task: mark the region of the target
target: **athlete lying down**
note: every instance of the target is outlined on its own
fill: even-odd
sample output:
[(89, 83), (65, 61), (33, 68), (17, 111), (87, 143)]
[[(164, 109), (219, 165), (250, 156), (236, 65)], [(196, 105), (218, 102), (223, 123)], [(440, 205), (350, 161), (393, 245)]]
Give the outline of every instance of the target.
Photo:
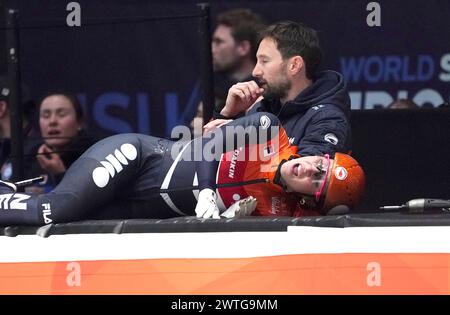
[(327, 213), (331, 209), (351, 209), (358, 203), (364, 190), (365, 180), (364, 174), (358, 163), (348, 155), (339, 153), (332, 160), (328, 155), (298, 157), (296, 147), (290, 146), (286, 133), (274, 115), (266, 113), (259, 113), (243, 117), (217, 129), (208, 137), (198, 138), (188, 142), (176, 142), (140, 134), (121, 134), (104, 139), (91, 147), (69, 168), (60, 184), (50, 193), (38, 195), (17, 193), (14, 183), (0, 181), (0, 225), (35, 225), (93, 219), (164, 218), (196, 215), (204, 218), (250, 214), (266, 216), (297, 216)]

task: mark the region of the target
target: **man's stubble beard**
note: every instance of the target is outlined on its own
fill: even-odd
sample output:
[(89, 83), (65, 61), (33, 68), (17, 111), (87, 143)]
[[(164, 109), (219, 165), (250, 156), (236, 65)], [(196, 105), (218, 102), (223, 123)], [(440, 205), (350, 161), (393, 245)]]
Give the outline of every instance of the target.
[(283, 80), (280, 80), (282, 81), (276, 83), (276, 85), (272, 85), (266, 84), (265, 90), (263, 93), (264, 98), (273, 99), (282, 99), (286, 98), (290, 89), (291, 89), (292, 83), (284, 76)]

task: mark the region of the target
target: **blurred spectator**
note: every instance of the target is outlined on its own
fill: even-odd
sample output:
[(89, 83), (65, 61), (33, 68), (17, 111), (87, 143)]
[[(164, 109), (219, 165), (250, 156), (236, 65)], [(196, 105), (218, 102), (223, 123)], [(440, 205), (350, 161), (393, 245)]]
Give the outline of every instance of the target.
[[(0, 74), (0, 138), (11, 138), (10, 112), (9, 103), (10, 88), (8, 86), (6, 77)], [(33, 120), (35, 112), (36, 106), (35, 102), (30, 98), (28, 87), (23, 84), (21, 88), (22, 92), (22, 100), (24, 100), (22, 105), (23, 115), (23, 128), (24, 136), (36, 136), (39, 134), (34, 125), (33, 124)]]
[(249, 9), (239, 8), (220, 13), (217, 18), (217, 23), (212, 40), (212, 48), (213, 66), (215, 74), (215, 111), (220, 112), (224, 105), (229, 88), (237, 82), (253, 80), (252, 73), (256, 63), (256, 52), (258, 48), (258, 34), (265, 26), (263, 20), (260, 16)]
[[(12, 167), (10, 158), (11, 150), (11, 117), (9, 101), (9, 97), (11, 91), (7, 83), (7, 77), (0, 75), (0, 173), (2, 179), (10, 179), (12, 175)], [(33, 123), (35, 114), (36, 105), (29, 95), (29, 91), (26, 85), (22, 85), (22, 99), (26, 101), (22, 105), (23, 132), (24, 142), (36, 141), (36, 137), (38, 137), (39, 133), (37, 129)]]
[[(215, 100), (214, 111), (219, 114), (225, 104), (229, 88), (236, 83), (245, 81), (254, 80), (252, 73), (256, 63), (256, 52), (258, 48), (258, 35), (265, 27), (263, 20), (260, 16), (249, 9), (241, 8), (221, 12), (217, 17), (217, 21), (212, 40), (212, 52), (214, 75), (214, 86)], [(203, 104), (199, 103), (197, 110), (196, 115), (191, 122), (190, 126), (194, 137), (200, 136), (202, 131), (203, 121)]]
[(26, 178), (29, 178), (43, 175), (45, 179), (44, 182), (27, 190), (35, 192), (47, 192), (54, 188), (62, 178), (67, 168), (88, 148), (97, 141), (95, 138), (85, 132), (83, 124), (83, 111), (79, 102), (75, 96), (65, 93), (53, 93), (43, 98), (39, 106), (39, 123), (41, 132), (44, 142), (30, 147), (25, 150), (28, 157), (25, 170)]
[(388, 105), (387, 109), (417, 109), (420, 107), (410, 99), (400, 99), (398, 100), (397, 100)]

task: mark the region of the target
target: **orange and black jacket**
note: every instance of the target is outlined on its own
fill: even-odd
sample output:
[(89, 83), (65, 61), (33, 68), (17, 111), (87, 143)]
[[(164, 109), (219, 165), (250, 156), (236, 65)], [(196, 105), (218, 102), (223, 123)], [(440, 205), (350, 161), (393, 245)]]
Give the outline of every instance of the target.
[[(237, 201), (253, 195), (257, 200), (257, 207), (254, 215), (275, 216), (292, 216), (298, 201), (293, 195), (284, 192), (282, 187), (276, 177), (281, 163), (297, 156), (297, 147), (291, 146), (285, 130), (279, 125), (279, 121), (274, 115), (267, 113), (258, 113), (253, 115), (246, 116), (235, 121), (231, 124), (221, 127), (220, 136), (227, 135), (223, 137), (228, 141), (223, 147), (225, 152), (220, 157), (219, 161), (197, 161), (197, 171), (199, 183), (199, 189), (208, 188), (216, 189), (219, 208), (225, 209)], [(243, 133), (237, 126), (247, 127), (247, 138), (238, 145), (238, 139)], [(208, 138), (203, 138), (203, 148), (207, 147), (207, 143), (215, 140)], [(231, 150), (225, 150), (227, 143), (229, 149), (231, 140), (235, 140)], [(230, 129), (227, 134), (226, 128)]]

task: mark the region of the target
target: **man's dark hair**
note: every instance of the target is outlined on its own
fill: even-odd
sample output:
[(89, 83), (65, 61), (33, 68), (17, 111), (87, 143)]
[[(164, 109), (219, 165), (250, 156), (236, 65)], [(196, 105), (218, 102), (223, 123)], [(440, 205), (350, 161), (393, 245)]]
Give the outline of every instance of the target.
[(227, 11), (220, 13), (217, 18), (217, 25), (224, 25), (231, 28), (231, 33), (233, 37), (236, 42), (241, 42), (246, 40), (250, 42), (251, 48), (251, 56), (255, 62), (256, 60), (256, 53), (258, 46), (258, 35), (264, 28), (266, 26), (261, 16), (255, 13), (249, 9), (240, 8)]
[(305, 62), (307, 78), (313, 80), (322, 57), (318, 35), (315, 30), (302, 24), (291, 21), (284, 21), (271, 25), (261, 32), (259, 39), (270, 38), (275, 41), (283, 59), (287, 59), (297, 55), (301, 56)]

